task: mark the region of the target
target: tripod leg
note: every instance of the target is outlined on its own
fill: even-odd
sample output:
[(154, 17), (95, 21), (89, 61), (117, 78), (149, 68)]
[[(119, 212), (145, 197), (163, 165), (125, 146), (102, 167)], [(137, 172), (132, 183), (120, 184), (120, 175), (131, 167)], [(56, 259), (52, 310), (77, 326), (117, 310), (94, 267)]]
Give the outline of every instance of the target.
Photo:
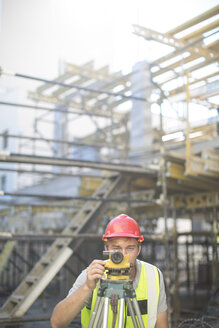
[(136, 314), (138, 319), (139, 325), (140, 323), (140, 328), (144, 328), (145, 327), (142, 319), (141, 314), (138, 303), (136, 298), (133, 298), (133, 304), (135, 311)]
[(124, 305), (125, 301), (124, 298), (121, 298), (120, 301), (119, 315), (118, 324), (118, 328), (122, 328), (123, 326), (124, 310)]
[(99, 317), (99, 321), (96, 327), (94, 328), (102, 328), (103, 322), (103, 311), (104, 301), (103, 299), (101, 306), (101, 312)]
[(103, 323), (103, 324), (102, 328), (107, 328), (108, 324), (108, 316), (109, 302), (109, 298), (107, 297), (105, 297), (104, 308)]
[(138, 328), (139, 327), (136, 319), (134, 311), (130, 298), (126, 298), (126, 300), (130, 314), (131, 315), (132, 321), (134, 328)]
[(94, 328), (98, 328), (99, 326), (101, 327), (102, 325), (101, 316), (104, 304), (104, 300), (102, 296), (101, 298), (101, 302), (100, 300), (99, 306), (96, 312), (96, 316), (92, 327)]
[(97, 310), (98, 310), (101, 299), (101, 298), (99, 295), (96, 300), (95, 304), (90, 320), (88, 328), (93, 328), (94, 321), (96, 316)]

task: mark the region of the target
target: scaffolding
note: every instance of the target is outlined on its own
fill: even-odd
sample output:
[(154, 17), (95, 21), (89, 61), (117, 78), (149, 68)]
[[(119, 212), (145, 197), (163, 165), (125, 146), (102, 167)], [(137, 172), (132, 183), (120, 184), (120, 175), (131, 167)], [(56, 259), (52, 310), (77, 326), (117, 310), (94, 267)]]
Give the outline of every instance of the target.
[[(21, 140), (18, 153), (0, 151), (0, 162), (5, 164), (0, 170), (19, 173), (21, 179), (28, 174), (38, 178), (31, 181), (39, 184), (48, 183), (58, 177), (80, 178), (76, 194), (63, 194), (55, 190), (50, 193), (23, 189), (16, 192), (1, 191), (0, 215), (5, 224), (2, 230), (12, 227), (16, 218), (22, 228), (14, 233), (1, 233), (0, 238), (6, 254), (2, 266), (0, 289), (5, 285), (12, 292), (0, 310), (1, 323), (10, 324), (25, 321), (24, 315), (39, 296), (55, 279), (56, 274), (69, 278), (69, 274), (77, 276), (69, 263), (76, 257), (81, 266), (88, 263), (76, 252), (84, 238), (100, 240), (105, 221), (121, 212), (126, 212), (137, 219), (142, 228), (145, 240), (142, 247), (142, 258), (156, 264), (163, 270), (167, 286), (169, 322), (171, 327), (175, 328), (194, 313), (188, 307), (188, 298), (197, 304), (193, 311), (199, 310), (218, 287), (219, 267), (218, 263), (219, 209), (219, 121), (217, 116), (206, 124), (190, 124), (190, 105), (194, 102), (213, 110), (218, 107), (211, 99), (218, 94), (218, 41), (214, 40), (217, 24), (216, 16), (219, 12), (218, 6), (166, 33), (162, 33), (140, 26), (134, 25), (134, 33), (148, 41), (152, 40), (163, 43), (172, 49), (169, 54), (150, 63), (149, 71), (152, 79), (151, 94), (147, 98), (132, 88), (133, 79), (140, 71), (134, 70), (130, 74), (110, 73), (108, 66), (95, 70), (93, 61), (80, 66), (65, 62), (65, 71), (53, 80), (13, 73), (14, 77), (34, 80), (42, 84), (28, 94), (34, 105), (0, 102), (0, 106), (23, 108), (35, 111), (34, 130), (32, 136), (1, 133), (1, 138)], [(152, 130), (153, 136), (151, 146), (130, 148), (130, 113), (133, 102), (150, 105), (156, 102), (160, 107), (159, 124)], [(180, 116), (177, 125), (168, 126), (168, 120), (162, 111), (165, 100), (171, 103), (182, 102), (186, 105), (186, 115)], [(75, 137), (70, 127), (72, 122), (86, 116), (95, 127), (94, 131), (80, 137)], [(46, 217), (55, 224), (43, 227), (42, 222)], [(7, 251), (11, 241), (16, 241), (16, 246)], [(49, 126), (50, 136), (45, 135), (45, 124)], [(15, 163), (15, 168), (8, 168), (6, 163)], [(185, 226), (179, 229), (182, 220)], [(149, 70), (147, 64), (142, 69)], [(38, 276), (42, 277), (40, 284)]]

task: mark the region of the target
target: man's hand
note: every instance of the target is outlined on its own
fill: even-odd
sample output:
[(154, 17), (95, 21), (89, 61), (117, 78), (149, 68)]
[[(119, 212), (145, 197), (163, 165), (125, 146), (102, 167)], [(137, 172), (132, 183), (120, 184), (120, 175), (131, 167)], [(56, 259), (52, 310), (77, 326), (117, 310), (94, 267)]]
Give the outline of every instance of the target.
[(91, 290), (95, 289), (97, 281), (102, 278), (105, 270), (104, 266), (105, 264), (105, 262), (101, 260), (95, 260), (91, 262), (91, 263), (88, 267), (86, 271), (87, 271), (87, 279), (86, 283), (87, 287)]
[(57, 304), (53, 312), (51, 319), (51, 324), (52, 328), (63, 328), (67, 326), (75, 317), (79, 313), (85, 302), (91, 293), (92, 290), (95, 289), (97, 281), (102, 278), (105, 270), (104, 266), (105, 262), (101, 260), (95, 260), (87, 267), (87, 278), (85, 283), (75, 292)]

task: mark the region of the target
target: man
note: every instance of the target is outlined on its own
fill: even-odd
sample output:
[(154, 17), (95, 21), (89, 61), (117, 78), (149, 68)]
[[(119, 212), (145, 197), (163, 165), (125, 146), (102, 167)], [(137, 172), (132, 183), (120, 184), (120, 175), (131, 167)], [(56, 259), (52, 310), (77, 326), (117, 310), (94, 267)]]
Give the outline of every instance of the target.
[[(143, 321), (146, 328), (168, 328), (166, 298), (163, 277), (159, 269), (152, 265), (136, 259), (139, 254), (141, 249), (140, 244), (144, 239), (140, 232), (139, 226), (135, 220), (124, 214), (122, 214), (111, 220), (107, 226), (103, 239), (105, 242), (105, 249), (111, 251), (120, 251), (124, 255), (129, 254), (131, 263), (133, 264), (130, 274), (130, 279), (133, 280), (133, 287), (136, 293), (136, 297), (140, 306)], [(81, 310), (81, 315), (82, 327), (88, 327), (89, 321), (96, 298), (98, 282), (104, 275), (105, 267), (104, 269), (105, 262), (101, 260), (94, 260), (79, 276), (74, 284), (67, 297), (55, 306), (51, 319), (52, 328), (61, 328), (66, 327), (74, 318)], [(126, 328), (133, 327), (130, 317), (127, 314)]]

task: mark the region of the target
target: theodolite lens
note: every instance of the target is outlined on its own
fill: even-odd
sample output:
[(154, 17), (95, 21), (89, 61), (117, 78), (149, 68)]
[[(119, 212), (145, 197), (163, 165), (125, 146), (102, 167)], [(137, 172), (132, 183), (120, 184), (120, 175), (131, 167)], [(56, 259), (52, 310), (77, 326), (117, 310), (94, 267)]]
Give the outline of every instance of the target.
[(123, 260), (123, 254), (119, 251), (115, 251), (117, 252), (113, 252), (111, 255), (111, 259), (113, 263), (118, 264), (122, 262)]

